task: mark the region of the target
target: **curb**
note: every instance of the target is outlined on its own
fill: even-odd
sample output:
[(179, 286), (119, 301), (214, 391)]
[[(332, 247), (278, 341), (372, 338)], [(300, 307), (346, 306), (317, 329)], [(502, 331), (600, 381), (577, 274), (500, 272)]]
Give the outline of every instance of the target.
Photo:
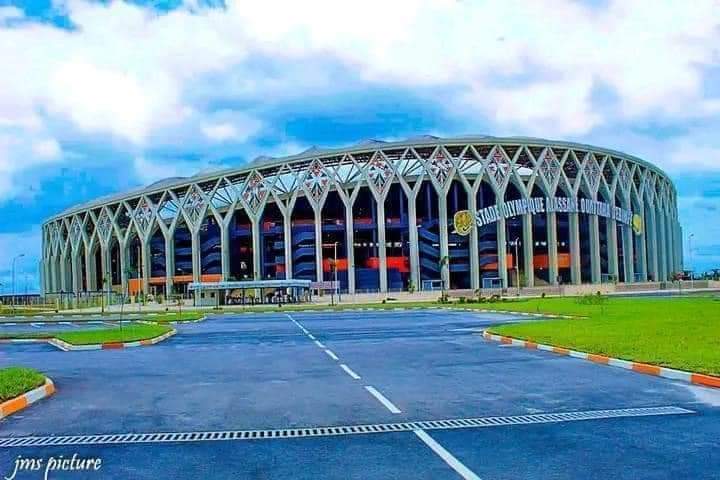
[(0, 419), (7, 417), (12, 414), (24, 409), (36, 402), (40, 400), (48, 397), (54, 394), (56, 390), (53, 381), (46, 377), (44, 384), (11, 400), (8, 400), (0, 404)]
[(572, 350), (566, 348), (542, 344), (490, 333), (486, 330), (482, 330), (482, 335), (485, 339), (505, 344), (518, 346), (533, 350), (540, 350), (590, 361), (597, 364), (613, 366), (640, 373), (708, 387), (720, 388), (720, 377), (699, 373), (683, 371), (655, 365), (630, 361), (594, 354)]
[(52, 338), (46, 342), (64, 351), (82, 351), (99, 350), (122, 349), (154, 345), (165, 340), (170, 337), (176, 334), (176, 330), (172, 329), (171, 331), (156, 337), (150, 339), (131, 342), (109, 342), (98, 344), (78, 345), (74, 345), (55, 338)]

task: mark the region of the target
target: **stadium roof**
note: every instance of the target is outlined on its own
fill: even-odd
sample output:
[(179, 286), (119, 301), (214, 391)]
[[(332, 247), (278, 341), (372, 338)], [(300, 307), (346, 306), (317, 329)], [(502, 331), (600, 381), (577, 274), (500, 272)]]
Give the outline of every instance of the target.
[(99, 197), (85, 203), (73, 206), (53, 216), (50, 220), (88, 209), (150, 193), (170, 188), (179, 187), (195, 182), (235, 173), (274, 166), (318, 157), (363, 151), (380, 148), (386, 149), (411, 146), (428, 145), (449, 145), (469, 143), (488, 144), (503, 144), (549, 146), (588, 150), (618, 157), (640, 164), (659, 173), (672, 182), (663, 171), (656, 166), (642, 159), (614, 150), (586, 144), (522, 136), (497, 137), (484, 135), (474, 135), (443, 138), (431, 135), (421, 135), (398, 141), (385, 141), (373, 139), (367, 139), (349, 146), (330, 148), (311, 147), (297, 154), (283, 157), (260, 156), (246, 163), (234, 167), (212, 171), (205, 170), (189, 177), (172, 177), (158, 181), (144, 187)]

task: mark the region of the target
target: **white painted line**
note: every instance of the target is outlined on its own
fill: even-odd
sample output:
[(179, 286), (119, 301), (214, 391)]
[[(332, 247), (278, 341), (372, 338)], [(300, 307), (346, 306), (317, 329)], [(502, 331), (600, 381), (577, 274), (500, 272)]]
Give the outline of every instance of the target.
[(328, 349), (325, 349), (325, 353), (331, 358), (336, 361), (340, 360), (339, 359), (335, 354), (335, 353)]
[(314, 342), (319, 348), (324, 349), (325, 349), (325, 346), (320, 342), (316, 340)]
[(344, 364), (340, 364), (340, 367), (351, 377), (356, 380), (357, 380), (361, 379), (361, 377), (346, 365)]
[(92, 315), (91, 316), (91, 317), (96, 318), (98, 318), (102, 316), (99, 314), (94, 314)]
[(438, 443), (423, 430), (413, 430), (417, 437), (421, 440), (465, 480), (481, 480), (478, 476), (463, 464), (447, 450)]
[(35, 328), (41, 328), (41, 326), (40, 325), (35, 323), (31, 323), (31, 326)]
[(314, 341), (315, 339), (316, 341), (316, 337), (311, 334), (307, 333), (307, 335), (310, 339)]
[(115, 323), (107, 322), (105, 321), (101, 323), (103, 323), (103, 324), (112, 326), (113, 327), (117, 326), (117, 324)]
[(371, 386), (365, 386), (365, 389), (372, 395), (392, 413), (397, 414), (402, 413), (400, 409), (399, 409), (391, 402), (377, 390)]
[(63, 325), (67, 325), (65, 326), (73, 325), (70, 322), (61, 322), (58, 324)]

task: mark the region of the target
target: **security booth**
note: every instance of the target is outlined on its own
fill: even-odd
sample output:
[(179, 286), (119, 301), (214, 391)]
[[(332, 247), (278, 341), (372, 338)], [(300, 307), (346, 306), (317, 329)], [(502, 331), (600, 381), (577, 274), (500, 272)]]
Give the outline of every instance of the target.
[(188, 285), (188, 290), (194, 293), (195, 306), (246, 305), (275, 304), (289, 304), (310, 302), (312, 298), (311, 291), (311, 280), (290, 279), (288, 280), (262, 280), (240, 281), (210, 282), (193, 282)]

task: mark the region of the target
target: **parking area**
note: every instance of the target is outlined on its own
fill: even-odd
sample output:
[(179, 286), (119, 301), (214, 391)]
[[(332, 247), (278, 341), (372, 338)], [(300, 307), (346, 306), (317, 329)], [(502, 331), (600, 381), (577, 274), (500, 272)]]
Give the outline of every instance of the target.
[[(223, 315), (201, 323), (177, 325), (178, 335), (152, 348), (64, 353), (42, 345), (0, 346), (0, 364), (22, 364), (44, 371), (57, 383), (58, 395), (0, 422), (0, 474), (10, 475), (16, 457), (70, 456), (101, 457), (104, 474), (75, 472), (66, 478), (374, 478), (595, 479), (717, 478), (720, 467), (720, 392), (547, 353), (486, 342), (476, 332), (497, 322), (533, 320), (498, 315), (438, 310), (396, 311)], [(16, 478), (37, 478), (35, 471)]]

